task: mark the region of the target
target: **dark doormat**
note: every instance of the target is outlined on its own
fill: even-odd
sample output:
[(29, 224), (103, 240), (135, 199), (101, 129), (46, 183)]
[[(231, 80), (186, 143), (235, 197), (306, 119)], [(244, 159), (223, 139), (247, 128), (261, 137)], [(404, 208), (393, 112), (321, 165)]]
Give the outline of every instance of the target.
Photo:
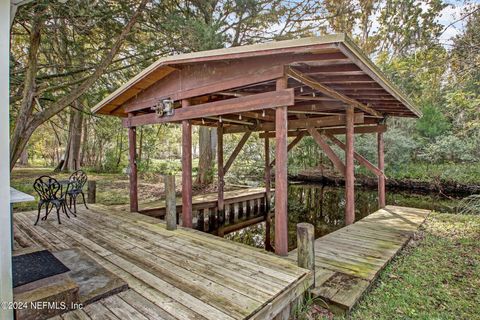
[(12, 257), (12, 265), (13, 287), (15, 288), (42, 279), (60, 274), (70, 271), (71, 270), (67, 267), (48, 250), (43, 250)]

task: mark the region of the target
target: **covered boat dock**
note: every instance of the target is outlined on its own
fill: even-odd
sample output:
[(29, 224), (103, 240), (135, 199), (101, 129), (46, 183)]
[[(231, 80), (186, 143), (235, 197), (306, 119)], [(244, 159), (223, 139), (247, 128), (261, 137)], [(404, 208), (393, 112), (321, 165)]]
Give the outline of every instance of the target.
[[(287, 208), (287, 154), (304, 136), (312, 136), (340, 174), (345, 177), (346, 196), (345, 219), (347, 226), (355, 220), (354, 185), (354, 160), (364, 166), (378, 177), (378, 208), (385, 207), (384, 145), (383, 134), (386, 130), (385, 119), (389, 117), (419, 117), (420, 113), (400, 90), (396, 88), (354, 44), (345, 34), (291, 40), (170, 56), (157, 61), (100, 102), (92, 111), (99, 114), (123, 117), (123, 126), (129, 129), (130, 161), (130, 211), (138, 212), (136, 149), (136, 127), (149, 124), (177, 123), (182, 125), (182, 197), (181, 220), (184, 227), (192, 228), (192, 125), (217, 127), (218, 136), (218, 194), (216, 207), (220, 221), (225, 217), (224, 178), (238, 154), (253, 132), (259, 132), (265, 143), (265, 197), (268, 205), (271, 195), (271, 170), (275, 170), (275, 252), (282, 256), (288, 255)], [(377, 134), (378, 157), (376, 166), (354, 150), (354, 135), (361, 133)], [(240, 132), (244, 136), (225, 162), (223, 151), (223, 136)], [(275, 146), (275, 159), (270, 159), (270, 141), (273, 137)], [(331, 148), (332, 143), (344, 151), (344, 159)], [(337, 137), (345, 135), (345, 143)], [(267, 229), (271, 226), (267, 216)]]

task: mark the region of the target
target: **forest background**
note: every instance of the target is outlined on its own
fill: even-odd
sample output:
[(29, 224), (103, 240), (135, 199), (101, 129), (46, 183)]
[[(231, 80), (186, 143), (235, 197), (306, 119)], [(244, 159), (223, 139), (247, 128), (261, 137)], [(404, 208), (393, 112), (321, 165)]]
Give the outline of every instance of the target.
[[(424, 112), (420, 120), (398, 118), (386, 120), (389, 128), (385, 136), (386, 176), (399, 179), (413, 179), (432, 183), (445, 181), (479, 185), (480, 178), (480, 4), (475, 2), (448, 2), (440, 0), (214, 0), (183, 1), (175, 0), (110, 1), (106, 0), (64, 1), (39, 1), (31, 2), (18, 8), (11, 27), (10, 96), (11, 128), (11, 167), (45, 167), (59, 171), (72, 171), (79, 168), (87, 169), (91, 173), (114, 173), (124, 178), (128, 162), (127, 132), (116, 117), (101, 117), (91, 114), (90, 109), (104, 97), (160, 57), (174, 54), (340, 32), (347, 32), (364, 51), (414, 102)], [(156, 180), (160, 173), (175, 173), (181, 170), (181, 128), (175, 125), (142, 126), (138, 131), (138, 162), (142, 178)], [(194, 167), (197, 185), (208, 185), (215, 180), (215, 129), (194, 128)], [(227, 177), (230, 183), (246, 183), (263, 180), (263, 141), (253, 134)], [(295, 175), (309, 168), (327, 168), (331, 165), (312, 139), (306, 137), (289, 155), (289, 173)], [(374, 163), (376, 156), (375, 137), (371, 135), (358, 135), (355, 140), (356, 150)], [(239, 140), (240, 136), (230, 135), (225, 138), (225, 154), (229, 155)], [(357, 173), (367, 174), (357, 167)]]

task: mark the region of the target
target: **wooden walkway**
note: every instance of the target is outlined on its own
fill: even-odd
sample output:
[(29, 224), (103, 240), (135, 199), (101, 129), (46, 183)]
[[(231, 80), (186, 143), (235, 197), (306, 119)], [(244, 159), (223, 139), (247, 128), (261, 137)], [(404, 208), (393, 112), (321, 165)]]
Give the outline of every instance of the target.
[[(265, 220), (265, 192), (265, 188), (260, 187), (256, 188), (247, 188), (224, 192), (225, 213), (224, 234), (228, 233)], [(192, 211), (194, 228), (203, 231), (215, 233), (219, 227), (217, 207), (218, 196), (217, 192), (192, 196)], [(139, 204), (139, 212), (149, 216), (163, 218), (165, 214), (165, 200), (159, 200)], [(182, 199), (178, 196), (177, 201), (177, 211), (178, 223), (181, 224)], [(122, 206), (122, 210), (129, 210), (128, 206)]]
[(200, 319), (271, 319), (288, 309), (292, 301), (306, 290), (313, 282), (313, 276), (308, 270), (298, 268), (296, 264), (266, 252), (191, 229), (166, 230), (163, 223), (157, 219), (140, 214), (117, 211), (98, 205), (92, 205), (92, 210), (79, 209), (78, 217), (69, 219), (62, 217), (62, 225), (58, 224), (53, 213), (46, 222), (42, 220), (38, 226), (33, 226), (36, 216), (36, 212), (14, 213), (15, 248), (38, 246), (55, 251), (75, 247), (80, 248), (99, 263), (128, 283), (130, 289), (121, 293), (88, 305), (84, 309), (64, 314), (62, 319)]
[[(351, 225), (338, 230), (320, 238), (315, 241), (315, 289), (311, 291), (315, 297), (319, 297), (330, 305), (332, 310), (336, 312), (345, 312), (350, 310), (373, 282), (379, 273), (386, 265), (403, 247), (422, 223), (430, 211), (420, 209), (392, 206), (388, 206), (384, 209), (379, 210)], [(297, 252), (294, 250), (289, 253), (288, 260), (297, 261)]]

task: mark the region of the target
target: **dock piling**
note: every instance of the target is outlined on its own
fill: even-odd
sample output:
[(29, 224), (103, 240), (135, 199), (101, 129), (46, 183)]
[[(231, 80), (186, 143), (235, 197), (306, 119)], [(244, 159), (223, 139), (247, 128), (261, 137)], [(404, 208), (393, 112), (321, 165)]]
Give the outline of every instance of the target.
[(167, 230), (175, 230), (177, 227), (176, 201), (175, 179), (175, 175), (164, 175), (165, 187), (165, 199), (166, 213), (165, 217), (166, 225)]
[(89, 180), (87, 186), (87, 203), (92, 204), (96, 203), (96, 181), (94, 180)]
[[(298, 266), (302, 268), (308, 269), (315, 273), (315, 259), (314, 244), (315, 240), (314, 231), (314, 225), (307, 223), (298, 223), (297, 226), (297, 258)], [(315, 274), (314, 277), (315, 280)]]

